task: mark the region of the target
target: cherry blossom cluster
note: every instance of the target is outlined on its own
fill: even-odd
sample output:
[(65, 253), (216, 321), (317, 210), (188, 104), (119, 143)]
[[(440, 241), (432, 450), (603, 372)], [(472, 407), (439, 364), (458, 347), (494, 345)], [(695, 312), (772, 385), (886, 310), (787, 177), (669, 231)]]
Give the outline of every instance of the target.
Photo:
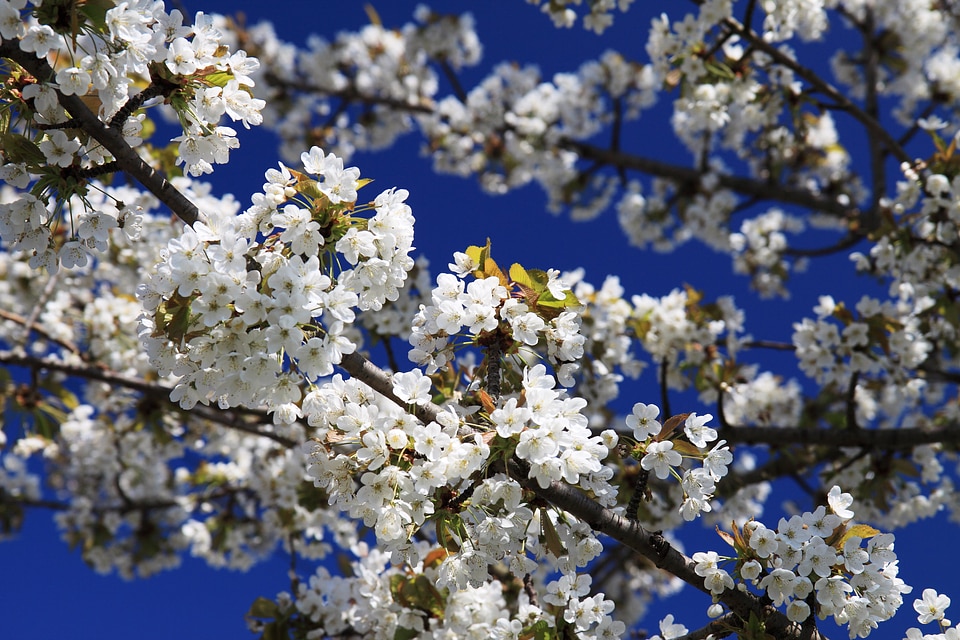
[[(282, 448), (273, 441), (210, 423), (201, 417), (169, 414), (139, 392), (105, 382), (87, 381), (78, 397), (63, 393), (62, 378), (52, 375), (36, 389), (40, 410), (51, 417), (63, 412), (56, 425), (29, 422), (0, 450), (0, 487), (6, 497), (28, 501), (63, 500), (55, 520), (65, 540), (82, 550), (84, 559), (99, 572), (143, 577), (178, 566), (185, 552), (203, 559), (207, 564), (244, 570), (267, 557), (296, 531), (296, 552), (304, 558), (320, 558), (328, 551), (325, 531), (336, 531), (343, 541), (354, 535), (333, 512), (300, 506), (297, 491), (304, 482), (304, 460), (299, 451)], [(96, 260), (52, 276), (31, 266), (26, 252), (0, 252), (0, 294), (5, 312), (25, 318), (39, 308), (38, 322), (44, 331), (29, 343), (29, 352), (69, 366), (83, 367), (92, 360), (105, 370), (138, 382), (158, 376), (136, 339), (140, 305), (125, 292), (134, 291), (147, 266), (155, 264), (176, 230), (153, 196), (128, 186), (99, 184), (88, 200), (97, 211), (110, 211), (116, 201), (126, 202), (131, 212), (130, 228), (113, 228), (107, 236), (109, 260)], [(181, 176), (171, 182), (207, 213), (234, 217), (240, 205), (230, 197), (213, 197), (209, 186)], [(0, 325), (0, 337), (6, 345), (24, 344), (24, 326), (6, 319)], [(18, 196), (5, 184), (0, 199), (6, 202)], [(134, 226), (138, 231), (136, 241), (129, 236)], [(38, 474), (41, 459), (47, 470)]]
[(622, 106), (624, 120), (634, 120), (656, 101), (657, 78), (649, 66), (639, 65), (614, 52), (607, 52), (598, 60), (584, 63), (577, 72), (556, 74), (551, 80), (544, 80), (536, 68), (501, 64), (462, 100), (450, 96), (439, 101), (433, 112), (418, 117), (418, 122), (431, 147), (434, 167), (437, 171), (459, 175), (478, 174), (484, 188), (495, 193), (502, 193), (533, 181), (538, 182), (548, 194), (551, 211), (569, 207), (577, 219), (592, 219), (608, 205), (616, 190), (615, 181), (599, 176), (583, 184), (578, 183), (577, 154), (573, 149), (558, 150), (557, 145), (570, 140), (585, 140), (597, 133), (611, 118), (610, 102), (615, 101)]
[[(64, 31), (61, 23), (56, 23), (56, 9), (47, 13), (39, 2), (36, 11), (25, 13), (28, 2), (3, 0), (1, 12), (5, 13), (3, 39), (19, 39), (19, 48), (44, 59), (51, 51), (63, 52), (72, 63), (57, 70), (55, 87), (36, 85), (35, 97), (54, 88), (64, 95), (82, 95), (94, 90), (101, 103), (100, 115), (111, 117), (131, 98), (137, 77), (177, 83), (183, 91), (180, 113), (184, 123), (210, 132), (224, 114), (246, 126), (260, 124), (259, 112), (264, 101), (253, 99), (249, 92), (252, 82), (249, 76), (258, 66), (258, 61), (242, 52), (231, 53), (223, 45), (223, 34), (216, 28), (211, 17), (199, 12), (190, 26), (183, 25), (183, 14), (177, 8), (168, 13), (161, 1), (139, 0), (124, 2), (108, 9), (101, 24), (85, 13), (77, 13), (76, 17), (87, 22), (81, 36), (75, 38), (76, 32)], [(65, 119), (51, 94), (37, 104), (36, 117), (48, 123), (61, 122)]]
[[(341, 32), (333, 42), (313, 35), (303, 50), (279, 40), (270, 23), (255, 24), (242, 33), (243, 45), (262, 62), (263, 68), (255, 78), (261, 81), (267, 105), (265, 113), (283, 140), (281, 155), (293, 163), (302, 148), (318, 143), (347, 159), (358, 149), (382, 149), (394, 143), (398, 136), (411, 130), (414, 123), (411, 113), (431, 109), (440, 82), (431, 62), (439, 62), (455, 70), (476, 64), (480, 59), (482, 48), (470, 14), (455, 16), (438, 15), (422, 5), (415, 12), (415, 21), (395, 30), (376, 22), (356, 32)], [(237, 42), (242, 34), (233, 33)]]
[(730, 234), (730, 246), (734, 254), (733, 268), (736, 273), (751, 275), (751, 285), (764, 297), (788, 297), (788, 291), (784, 285), (791, 270), (791, 264), (784, 258), (784, 250), (788, 247), (787, 234), (800, 234), (806, 226), (801, 218), (787, 214), (779, 209), (773, 209), (754, 218), (744, 221), (741, 226), (739, 232)]
[(638, 359), (630, 335), (630, 324), (634, 307), (624, 298), (625, 291), (617, 276), (607, 276), (599, 288), (585, 280), (583, 271), (562, 273), (561, 280), (570, 285), (574, 295), (584, 306), (580, 313), (581, 333), (584, 339), (583, 356), (579, 362), (580, 368), (575, 375), (577, 383), (577, 395), (587, 400), (589, 405), (584, 409), (591, 417), (600, 417), (593, 412), (619, 396), (621, 382), (626, 378), (637, 379), (647, 364)]
[[(921, 328), (921, 313), (929, 299), (916, 300), (910, 291), (905, 291), (898, 302), (882, 302), (870, 296), (863, 296), (852, 311), (829, 296), (821, 296), (815, 309), (817, 320), (806, 318), (795, 324), (793, 340), (801, 369), (820, 384), (846, 383), (851, 375), (873, 376), (882, 372), (904, 383), (903, 394), (917, 400), (924, 387), (923, 381), (914, 378), (911, 373), (928, 358), (934, 347), (928, 336)], [(866, 418), (873, 419), (881, 407), (871, 406), (869, 397), (863, 397), (862, 402)], [(896, 414), (903, 409), (903, 396), (889, 408)]]
[[(679, 421), (676, 417), (666, 421), (666, 428), (657, 420), (661, 410), (653, 404), (636, 403), (626, 421), (626, 426), (632, 430), (633, 444), (624, 441), (628, 454), (639, 461), (643, 471), (662, 480), (672, 477), (678, 481), (683, 496), (678, 510), (684, 521), (692, 521), (702, 513), (711, 511), (713, 507), (711, 501), (718, 481), (726, 475), (733, 457), (724, 439), (712, 444), (718, 437), (717, 431), (706, 424), (714, 417), (709, 414), (698, 416), (695, 412), (683, 417), (682, 432), (677, 430)], [(701, 461), (702, 467), (683, 468), (684, 458)], [(685, 436), (684, 440), (677, 439), (681, 432)], [(646, 491), (646, 486), (636, 489), (642, 492)], [(628, 513), (628, 517), (634, 518), (638, 514)]]
[[(0, 100), (19, 115), (26, 129), (4, 131), (6, 143), (0, 178), (25, 191), (18, 199), (0, 208), (0, 237), (16, 251), (33, 252), (33, 267), (55, 271), (60, 264), (68, 268), (85, 265), (91, 251), (104, 252), (110, 228), (127, 228), (136, 214), (119, 201), (102, 210), (92, 207), (89, 177), (108, 172), (110, 154), (78, 126), (65, 127), (79, 114), (65, 112), (57, 96), (77, 96), (100, 103), (98, 116), (112, 127), (120, 130), (129, 146), (140, 146), (144, 114), (134, 115), (141, 106), (161, 98), (174, 108), (184, 133), (174, 139), (187, 172), (194, 176), (212, 171), (212, 163), (227, 163), (230, 149), (239, 146), (234, 129), (218, 125), (224, 115), (247, 126), (260, 124), (263, 101), (252, 97), (252, 73), (259, 63), (241, 51), (231, 53), (210, 16), (198, 12), (192, 26), (185, 26), (179, 9), (167, 14), (161, 1), (141, 0), (120, 3), (108, 9), (101, 21), (78, 9), (72, 15), (81, 22), (65, 29), (58, 17), (59, 5), (28, 7), (25, 1), (1, 0), (0, 5), (0, 35), (5, 40), (16, 40), (21, 51), (43, 59), (56, 53), (55, 77), (37, 78), (14, 65), (0, 94)], [(68, 222), (66, 235), (57, 228), (61, 220)], [(35, 140), (29, 132), (35, 128), (42, 132)]]
[[(424, 425), (397, 406), (384, 401), (362, 383), (337, 376), (305, 397), (304, 411), (318, 428), (316, 440), (304, 446), (312, 462), (306, 470), (328, 497), (328, 502), (374, 529), (380, 549), (390, 553), (394, 564), (406, 563), (431, 578), (429, 584), (456, 594), (484, 588), (490, 566), (502, 561), (518, 577), (538, 570), (532, 556), (551, 555), (564, 577), (547, 583), (545, 600), (556, 606), (554, 624), (570, 624), (587, 637), (602, 637), (623, 626), (608, 617), (613, 607), (600, 593), (586, 598), (589, 581), (576, 573), (599, 554), (603, 548), (588, 526), (559, 511), (530, 508), (519, 482), (503, 474), (487, 475), (490, 464), (515, 456), (541, 486), (561, 480), (580, 486), (608, 505), (616, 501), (616, 490), (607, 483), (613, 472), (600, 464), (617, 440), (612, 432), (593, 437), (579, 411), (585, 401), (562, 395), (542, 364), (524, 371), (523, 395), (517, 394), (483, 420), (460, 417), (453, 409), (439, 412), (436, 421)], [(431, 380), (418, 370), (393, 374), (394, 392), (405, 404), (429, 404)], [(433, 553), (414, 541), (426, 521), (434, 521), (440, 551)], [(314, 609), (315, 598), (329, 598), (327, 584), (311, 584), (310, 589), (318, 594), (306, 598), (306, 613), (318, 622), (323, 612)], [(423, 620), (412, 627), (408, 611), (400, 627), (423, 629)], [(397, 615), (398, 597), (383, 603)], [(544, 614), (532, 620), (522, 614), (521, 628), (537, 622)], [(424, 562), (440, 553), (434, 567), (423, 567)], [(377, 579), (389, 581), (392, 570)], [(577, 590), (564, 586), (578, 582)]]
[(343, 160), (316, 147), (301, 155), (306, 175), (283, 168), (267, 171), (264, 192), (253, 197), (253, 205), (239, 216), (213, 216), (184, 229), (183, 234), (170, 242), (164, 259), (137, 292), (145, 310), (139, 335), (153, 363), (164, 376), (173, 373), (179, 377), (172, 397), (185, 408), (214, 401), (225, 407), (261, 402), (276, 412), (276, 420), (287, 424), (300, 416), (301, 384), (331, 374), (345, 353), (353, 353), (357, 342), (351, 333), (356, 310), (379, 309), (385, 301), (395, 299), (414, 261), (408, 255), (412, 247), (413, 221), (404, 190), (387, 189), (369, 203), (358, 206), (359, 169), (343, 167)]
[(671, 217), (668, 202), (674, 202), (679, 194), (674, 183), (659, 179), (653, 180), (653, 192), (647, 196), (643, 195), (641, 182), (631, 179), (616, 205), (618, 220), (630, 243), (641, 248), (651, 247), (659, 251), (672, 250), (691, 240), (698, 240), (719, 251), (730, 252), (734, 249), (734, 240), (726, 227), (729, 216), (738, 204), (738, 199), (732, 191), (718, 186), (719, 173), (712, 171), (705, 175), (694, 193), (684, 193), (685, 206), (680, 217)]
[[(717, 596), (739, 584), (761, 590), (775, 607), (784, 607), (789, 620), (800, 623), (815, 614), (821, 620), (832, 617), (838, 625), (848, 626), (850, 637), (867, 637), (879, 623), (892, 617), (903, 603), (903, 595), (913, 590), (899, 578), (893, 534), (882, 533), (868, 525), (853, 524), (852, 497), (835, 485), (827, 496), (828, 505), (790, 518), (781, 518), (776, 529), (770, 529), (753, 519), (731, 533), (720, 534), (735, 548), (735, 558), (725, 558), (712, 551), (694, 553), (697, 575), (703, 577), (705, 587)], [(735, 559), (735, 568), (732, 574), (720, 565)]]
[(682, 362), (693, 370), (721, 358), (716, 349), (703, 348), (723, 340), (731, 353), (736, 353), (742, 339), (744, 316), (731, 297), (723, 297), (710, 304), (701, 304), (701, 294), (691, 289), (675, 289), (665, 296), (655, 297), (645, 294), (631, 296), (631, 302), (633, 306), (631, 326), (641, 345), (655, 363), (671, 362), (667, 376), (667, 383), (671, 388), (682, 389), (690, 388), (691, 378), (684, 375), (683, 367), (677, 366)]
[[(73, 219), (73, 235), (66, 237), (61, 233), (56, 234), (52, 231), (61, 217), (62, 203), (46, 202), (30, 193), (22, 193), (14, 200), (0, 204), (0, 239), (9, 244), (10, 251), (28, 253), (30, 268), (46, 269), (48, 273), (56, 273), (61, 265), (68, 269), (85, 266), (95, 253), (101, 253), (107, 250), (111, 229), (121, 229), (134, 240), (139, 234), (138, 211), (121, 200), (107, 200), (98, 209), (88, 208), (91, 198), (72, 197), (65, 206), (77, 212)], [(29, 174), (23, 173), (24, 181), (13, 177), (11, 184), (23, 188), (29, 186)], [(7, 169), (19, 167), (8, 163), (0, 168), (0, 177), (9, 176)], [(101, 200), (95, 196), (92, 200)]]
[(416, 543), (424, 560), (403, 566), (390, 565), (390, 555), (359, 542), (352, 549), (351, 571), (345, 576), (332, 575), (322, 566), (308, 581), (299, 583), (295, 596), (281, 592), (274, 603), (261, 598), (248, 615), (252, 631), (259, 632), (271, 621), (282, 618), (308, 638), (350, 633), (373, 634), (377, 637), (420, 636), (429, 634), (435, 637), (480, 637), (506, 640), (534, 633), (557, 634), (568, 628), (579, 637), (611, 640), (622, 636), (626, 625), (608, 616), (614, 605), (601, 594), (590, 596), (591, 578), (585, 574), (551, 581), (540, 605), (510, 580), (495, 579), (451, 592), (435, 587), (447, 551), (423, 541)]
[[(625, 14), (634, 0), (588, 0), (585, 8), (589, 10), (583, 17), (583, 27), (599, 35), (614, 23), (614, 11), (618, 9)], [(574, 25), (578, 17), (577, 10), (573, 7), (581, 4), (581, 0), (562, 0), (558, 2), (553, 0), (546, 2), (542, 0), (526, 0), (529, 4), (538, 5), (541, 11), (549, 16), (556, 27), (561, 28), (568, 28)]]
[[(617, 490), (608, 484), (612, 470), (600, 464), (617, 440), (612, 431), (594, 437), (579, 411), (586, 403), (554, 389), (555, 381), (541, 364), (524, 371), (522, 404), (515, 395), (481, 422), (465, 422), (452, 411), (441, 412), (436, 421), (424, 426), (398, 408), (374, 401), (361, 383), (335, 376), (332, 383), (310, 392), (303, 402), (310, 423), (318, 426), (318, 443), (306, 445), (314, 461), (308, 471), (329, 496), (330, 503), (370, 522), (382, 543), (405, 548), (412, 533), (432, 514), (441, 512), (460, 494), (469, 495), (472, 476), (496, 460), (515, 455), (526, 464), (528, 476), (544, 487), (560, 479), (592, 492), (603, 504), (615, 504)], [(394, 374), (394, 391), (404, 403), (428, 404), (431, 381), (418, 370)], [(357, 448), (346, 453), (339, 449), (350, 443)], [(355, 486), (351, 478), (360, 474), (361, 486)], [(502, 497), (490, 497), (491, 505)]]
[(541, 283), (533, 283), (523, 268), (516, 264), (511, 270), (511, 277), (516, 273), (519, 281), (509, 279), (497, 268), (490, 269), (484, 263), (493, 262), (475, 246), (476, 253), (457, 253), (451, 267), (456, 273), (438, 275), (436, 287), (431, 291), (431, 305), (422, 305), (412, 323), (410, 359), (433, 373), (453, 359), (455, 349), (466, 344), (477, 344), (494, 348), (505, 353), (520, 351), (531, 352), (540, 345), (551, 363), (557, 367), (560, 382), (566, 386), (572, 385), (572, 375), (577, 369), (576, 363), (583, 355), (584, 338), (580, 333), (578, 313), (570, 308), (579, 307), (579, 301), (575, 299), (557, 271), (539, 272), (543, 277)]

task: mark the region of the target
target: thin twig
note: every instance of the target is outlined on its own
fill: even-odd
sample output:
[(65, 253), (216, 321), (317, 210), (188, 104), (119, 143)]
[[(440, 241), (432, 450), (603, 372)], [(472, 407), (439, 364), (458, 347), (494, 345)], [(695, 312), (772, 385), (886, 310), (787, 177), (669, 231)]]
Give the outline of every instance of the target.
[(55, 290), (60, 274), (63, 272), (59, 270), (49, 276), (39, 297), (32, 309), (30, 314), (23, 325), (23, 330), (21, 338), (21, 347), (25, 349), (29, 340), (30, 335), (43, 308)]
[(57, 371), (75, 377), (103, 382), (111, 385), (139, 391), (152, 398), (166, 402), (169, 409), (213, 422), (229, 428), (272, 440), (287, 448), (294, 448), (299, 443), (273, 432), (259, 430), (256, 425), (240, 417), (241, 413), (252, 416), (261, 422), (266, 422), (269, 418), (266, 412), (251, 409), (233, 408), (229, 413), (216, 408), (199, 405), (185, 413), (176, 403), (169, 400), (171, 387), (133, 377), (121, 375), (96, 366), (72, 364), (49, 358), (37, 357), (11, 351), (0, 351), (0, 363), (9, 365), (26, 367), (35, 372), (41, 370)]
[[(43, 326), (33, 325), (32, 330), (48, 341), (59, 346), (77, 356), (85, 360), (86, 356), (77, 345), (72, 342), (53, 335)], [(24, 327), (28, 327), (28, 319), (16, 313), (0, 308), (0, 319), (4, 319), (20, 325)]]

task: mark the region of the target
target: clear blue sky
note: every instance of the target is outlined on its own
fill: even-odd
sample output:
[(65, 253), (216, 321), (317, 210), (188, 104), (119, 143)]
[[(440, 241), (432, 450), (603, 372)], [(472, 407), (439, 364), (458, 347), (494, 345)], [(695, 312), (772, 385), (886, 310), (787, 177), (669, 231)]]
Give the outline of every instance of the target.
[[(568, 269), (585, 266), (588, 279), (599, 285), (608, 273), (618, 274), (628, 293), (662, 295), (686, 282), (705, 291), (708, 298), (731, 293), (746, 310), (749, 330), (757, 337), (789, 341), (792, 321), (811, 311), (821, 293), (856, 300), (864, 282), (837, 276), (839, 266), (849, 273), (844, 259), (812, 265), (810, 273), (796, 281), (790, 301), (760, 301), (748, 290), (746, 280), (730, 273), (730, 260), (694, 243), (672, 256), (645, 254), (630, 247), (610, 211), (590, 223), (574, 223), (546, 212), (539, 187), (529, 187), (497, 199), (482, 193), (473, 181), (435, 174), (419, 152), (420, 139), (413, 133), (388, 152), (357, 155), (352, 162), (381, 188), (396, 186), (408, 189), (417, 224), (416, 247), (430, 259), (435, 272), (445, 266), (452, 253), (490, 237), (499, 263), (521, 262), (528, 267)], [(272, 597), (287, 586), (288, 558), (282, 555), (244, 574), (213, 570), (188, 557), (181, 568), (144, 581), (126, 582), (114, 576), (97, 576), (60, 541), (47, 513), (29, 513), (26, 525), (14, 540), (0, 544), (0, 638), (63, 639), (77, 640), (134, 637), (140, 640), (248, 638), (242, 616), (256, 596)], [(545, 74), (574, 69), (584, 60), (613, 47), (629, 58), (646, 60), (643, 48), (651, 15), (670, 5), (691, 9), (694, 3), (639, 3), (602, 38), (581, 29), (557, 30), (533, 7), (519, 0), (489, 3), (451, 1), (430, 3), (431, 8), (443, 12), (473, 10), (485, 52), (481, 65), (466, 72), (464, 84), (469, 88), (500, 60), (537, 63)], [(358, 28), (368, 20), (360, 2), (292, 1), (279, 3), (187, 0), (189, 11), (244, 10), (250, 22), (271, 18), (282, 39), (302, 44), (309, 32), (332, 38), (337, 31)], [(956, 554), (931, 563), (929, 549), (955, 541), (956, 528), (942, 519), (897, 533), (903, 579), (919, 588), (905, 609), (926, 585), (959, 595)], [(232, 192), (244, 204), (262, 181), (263, 170), (277, 165), (276, 143), (269, 131), (240, 131), (241, 146), (230, 165), (218, 167), (211, 180), (219, 192)], [(641, 144), (626, 142), (626, 150), (688, 165), (690, 159), (670, 133), (664, 114), (670, 103), (665, 101), (644, 122)], [(689, 613), (690, 628), (703, 616), (706, 598), (689, 592), (666, 603), (665, 612)], [(388, 0), (375, 5), (386, 26), (410, 21), (415, 2)], [(623, 400), (624, 407), (638, 401), (656, 401), (659, 395), (649, 371)], [(686, 538), (688, 552), (723, 548), (717, 536), (707, 532)], [(899, 622), (882, 628), (874, 637), (899, 639), (916, 618), (904, 610)], [(784, 375), (801, 377), (792, 365)], [(846, 635), (827, 626), (833, 637)], [(655, 618), (645, 626), (655, 633)]]

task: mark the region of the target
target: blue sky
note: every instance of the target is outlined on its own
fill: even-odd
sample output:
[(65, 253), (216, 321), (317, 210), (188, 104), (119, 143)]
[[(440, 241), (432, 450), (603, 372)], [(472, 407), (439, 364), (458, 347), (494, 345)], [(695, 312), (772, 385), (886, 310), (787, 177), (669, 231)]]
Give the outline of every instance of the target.
[[(589, 280), (599, 285), (608, 273), (618, 274), (628, 294), (662, 295), (687, 283), (704, 290), (708, 299), (731, 293), (746, 311), (749, 331), (758, 337), (789, 342), (792, 322), (810, 311), (822, 293), (855, 300), (868, 282), (836, 275), (852, 273), (843, 257), (812, 264), (809, 273), (795, 280), (790, 301), (760, 301), (749, 291), (746, 279), (731, 274), (729, 259), (698, 244), (688, 244), (674, 255), (646, 254), (630, 247), (610, 211), (590, 223), (575, 223), (547, 212), (540, 188), (533, 186), (496, 198), (483, 193), (472, 180), (436, 175), (419, 152), (420, 139), (413, 133), (387, 152), (358, 154), (352, 162), (381, 189), (396, 186), (408, 189), (417, 224), (416, 247), (431, 260), (435, 274), (446, 265), (452, 253), (491, 237), (495, 259), (502, 264), (517, 261), (529, 267), (569, 269), (584, 266)], [(244, 574), (210, 569), (188, 557), (181, 568), (144, 581), (126, 582), (116, 576), (97, 576), (59, 540), (48, 513), (28, 513), (27, 523), (16, 538), (0, 545), (0, 638), (73, 639), (134, 637), (144, 640), (248, 637), (242, 615), (257, 596), (271, 596), (288, 586), (289, 559), (282, 554)], [(533, 7), (518, 0), (489, 3), (433, 2), (430, 7), (441, 12), (473, 10), (485, 52), (480, 66), (466, 71), (463, 85), (470, 87), (502, 59), (537, 63), (545, 75), (574, 69), (583, 61), (613, 47), (629, 58), (646, 60), (643, 45), (651, 16), (667, 5), (640, 2), (602, 38), (581, 29), (558, 30)], [(244, 10), (250, 23), (271, 18), (282, 39), (302, 44), (311, 31), (331, 39), (337, 31), (359, 28), (368, 20), (360, 2), (298, 1), (275, 3), (186, 1), (189, 11)], [(931, 562), (929, 550), (952, 541), (956, 529), (942, 518), (897, 532), (903, 579), (919, 588), (914, 597), (928, 585), (957, 594), (956, 560)], [(211, 180), (219, 192), (231, 192), (244, 204), (262, 181), (263, 171), (277, 164), (276, 143), (269, 131), (240, 131), (241, 146), (228, 166), (218, 167)], [(691, 160), (669, 131), (665, 115), (669, 100), (664, 101), (641, 121), (642, 143), (629, 142), (626, 149), (688, 166)], [(691, 628), (702, 618), (707, 599), (698, 594), (667, 601), (664, 613), (680, 608)], [(376, 8), (386, 26), (410, 21), (415, 3), (402, 0), (377, 3)], [(636, 387), (626, 387), (625, 408), (636, 401), (655, 402), (660, 395), (649, 371)], [(875, 637), (901, 639), (903, 629), (914, 624), (909, 597), (898, 622), (881, 628)], [(688, 553), (723, 547), (716, 535), (700, 532), (686, 539)], [(770, 356), (770, 366), (785, 366), (784, 375), (802, 377), (787, 357)], [(649, 619), (646, 628), (656, 632), (656, 619)], [(834, 637), (846, 635), (827, 626)]]

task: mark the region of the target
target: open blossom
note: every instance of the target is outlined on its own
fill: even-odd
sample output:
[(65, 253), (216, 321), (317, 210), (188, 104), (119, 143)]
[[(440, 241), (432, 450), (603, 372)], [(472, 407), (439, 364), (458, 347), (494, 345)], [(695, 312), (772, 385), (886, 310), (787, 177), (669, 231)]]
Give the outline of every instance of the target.
[(946, 595), (940, 594), (934, 589), (926, 588), (922, 594), (922, 598), (914, 601), (914, 608), (918, 615), (918, 621), (922, 624), (927, 624), (934, 621), (943, 620), (945, 611), (949, 606), (951, 602), (950, 598)]
[(76, 153), (80, 148), (80, 143), (73, 139), (67, 137), (66, 133), (60, 130), (56, 130), (48, 134), (47, 138), (39, 144), (40, 149), (44, 154), (48, 162), (53, 165), (63, 167), (68, 167), (74, 162)]
[(714, 417), (709, 414), (699, 416), (695, 413), (691, 413), (686, 419), (684, 423), (684, 431), (691, 443), (700, 448), (704, 448), (708, 442), (716, 441), (717, 435), (717, 431), (705, 425)]
[(674, 616), (669, 614), (661, 620), (659, 625), (660, 629), (660, 635), (653, 636), (650, 640), (671, 640), (687, 634), (688, 630), (685, 626), (679, 623), (674, 623)]
[(73, 67), (68, 67), (58, 71), (56, 76), (61, 92), (65, 95), (85, 95), (92, 78), (89, 73), (81, 68)]
[(760, 581), (760, 588), (765, 589), (768, 595), (773, 601), (775, 605), (779, 606), (793, 595), (794, 591), (794, 586), (797, 578), (794, 573), (786, 569), (780, 568), (776, 568)]
[(404, 402), (415, 404), (423, 404), (428, 403), (431, 399), (429, 393), (432, 383), (431, 379), (423, 375), (422, 370), (416, 369), (409, 372), (402, 372), (394, 374), (393, 378), (394, 382), (393, 388), (398, 398)]
[(633, 430), (634, 437), (639, 441), (643, 441), (650, 437), (658, 434), (661, 429), (661, 424), (655, 419), (659, 416), (660, 410), (656, 405), (649, 405), (642, 403), (636, 403), (633, 408), (631, 415), (627, 416), (626, 421), (626, 425)]
[(647, 447), (645, 456), (641, 459), (641, 466), (648, 471), (652, 470), (658, 478), (663, 479), (667, 478), (672, 468), (681, 464), (682, 458), (679, 452), (673, 450), (673, 444), (670, 440), (661, 442), (653, 442)]
[(848, 493), (842, 493), (840, 487), (835, 485), (830, 490), (828, 494), (828, 504), (835, 515), (842, 519), (847, 520), (854, 517), (854, 512), (848, 508), (853, 502), (853, 497)]

